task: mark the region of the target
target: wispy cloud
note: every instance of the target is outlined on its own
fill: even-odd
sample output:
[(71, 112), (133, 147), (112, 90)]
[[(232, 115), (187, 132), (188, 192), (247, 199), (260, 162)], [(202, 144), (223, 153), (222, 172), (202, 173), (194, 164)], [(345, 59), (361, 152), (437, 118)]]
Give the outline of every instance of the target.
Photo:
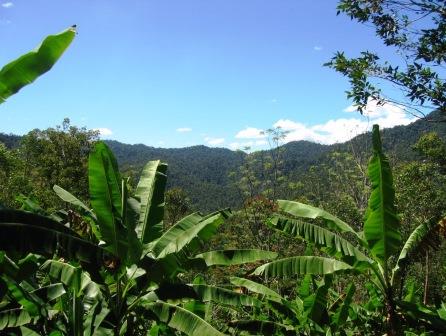
[(242, 139), (261, 139), (266, 137), (266, 135), (264, 131), (263, 130), (251, 127), (248, 127), (240, 131), (236, 134), (235, 138)]
[(219, 138), (205, 137), (205, 139), (204, 139), (207, 144), (211, 146), (214, 146), (223, 144), (225, 141), (225, 139), (223, 138)]
[(0, 5), (4, 8), (8, 8), (13, 7), (13, 3), (11, 2), (6, 2), (4, 3), (3, 3)]
[[(274, 125), (274, 127), (280, 127), (284, 130), (290, 132), (286, 135), (285, 142), (302, 140), (306, 140), (324, 144), (332, 144), (347, 141), (356, 136), (370, 130), (373, 124), (378, 124), (383, 128), (388, 128), (400, 125), (406, 125), (416, 120), (416, 118), (409, 118), (402, 107), (388, 102), (383, 105), (379, 105), (372, 101), (368, 104), (363, 117), (345, 118), (330, 120), (323, 124), (309, 125), (287, 119), (280, 119)], [(356, 111), (355, 107), (349, 106), (343, 111), (348, 112)]]
[(180, 127), (182, 128), (177, 128), (176, 131), (181, 133), (190, 132), (192, 131), (192, 129), (188, 127)]
[(322, 48), (324, 47), (320, 46), (317, 45), (313, 47), (313, 50), (316, 51), (321, 51), (324, 49)]
[(92, 130), (99, 131), (100, 135), (103, 136), (109, 136), (113, 134), (112, 130), (108, 128), (96, 128)]

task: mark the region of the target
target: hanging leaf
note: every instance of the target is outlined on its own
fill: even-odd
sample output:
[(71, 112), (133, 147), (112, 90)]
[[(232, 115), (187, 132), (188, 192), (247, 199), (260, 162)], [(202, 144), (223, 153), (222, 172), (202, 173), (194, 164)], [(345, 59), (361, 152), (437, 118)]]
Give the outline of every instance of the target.
[(312, 274), (317, 274), (322, 275), (331, 274), (340, 271), (344, 271), (353, 269), (353, 267), (343, 262), (336, 260), (322, 257), (310, 256), (297, 256), (282, 259), (265, 264), (257, 268), (253, 273), (255, 275), (263, 275), (266, 277), (277, 277), (286, 278), (301, 274), (301, 275)]

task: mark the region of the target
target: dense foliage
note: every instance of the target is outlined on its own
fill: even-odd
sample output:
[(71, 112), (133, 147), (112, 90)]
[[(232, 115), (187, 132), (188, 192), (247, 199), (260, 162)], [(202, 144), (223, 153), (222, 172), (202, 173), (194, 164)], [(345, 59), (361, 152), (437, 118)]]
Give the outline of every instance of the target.
[[(98, 141), (98, 132), (72, 126), (67, 118), (60, 127), (33, 131), (22, 138), (3, 134), (0, 139), (0, 330), (2, 335), (221, 335), (225, 334), (304, 335), (419, 335), (442, 334), (446, 329), (446, 159), (445, 124), (429, 124), (423, 121), (381, 132), (376, 124), (371, 134), (364, 134), (344, 144), (325, 146), (304, 142), (281, 145), (284, 134), (281, 129), (267, 130), (273, 145), (270, 150), (249, 154), (202, 147), (168, 150)], [(441, 63), (441, 41), (435, 39), (442, 29), (440, 1), (341, 1), (339, 9), (362, 21), (370, 20), (379, 27), (377, 33), (390, 45), (407, 48), (409, 18), (393, 8), (427, 10), (435, 25), (423, 31), (417, 49), (424, 61)], [(74, 38), (74, 30), (70, 29), (60, 34), (48, 37), (37, 51), (25, 55), (1, 69), (0, 103), (50, 68)], [(427, 90), (409, 97), (416, 102), (433, 101), (432, 87), (425, 83)], [(173, 165), (173, 188), (166, 193), (168, 165), (152, 156), (157, 156)], [(210, 208), (231, 204), (236, 210), (217, 210), (205, 216), (193, 207)], [(443, 115), (440, 96), (433, 118)], [(367, 93), (365, 84), (358, 98), (378, 98)], [(122, 164), (121, 170), (113, 148)]]

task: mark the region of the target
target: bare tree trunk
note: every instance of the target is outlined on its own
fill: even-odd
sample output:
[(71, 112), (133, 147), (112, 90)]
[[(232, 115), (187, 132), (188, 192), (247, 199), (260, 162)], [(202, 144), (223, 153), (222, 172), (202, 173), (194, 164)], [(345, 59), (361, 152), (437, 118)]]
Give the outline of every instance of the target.
[(426, 251), (425, 266), (425, 274), (424, 289), (424, 293), (423, 304), (426, 305), (427, 305), (428, 292), (429, 280), (429, 253), (430, 252)]

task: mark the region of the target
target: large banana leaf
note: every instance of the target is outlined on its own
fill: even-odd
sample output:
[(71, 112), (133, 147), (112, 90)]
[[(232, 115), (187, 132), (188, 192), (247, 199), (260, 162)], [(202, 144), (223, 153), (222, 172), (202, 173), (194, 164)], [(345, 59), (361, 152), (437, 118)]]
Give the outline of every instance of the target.
[(31, 322), (32, 320), (31, 316), (29, 314), (25, 309), (20, 308), (16, 308), (14, 309), (4, 310), (0, 311), (0, 330), (3, 330), (7, 328), (11, 328), (20, 326), (25, 325)]
[(98, 142), (90, 153), (89, 160), (89, 184), (91, 203), (98, 220), (102, 239), (106, 242), (105, 248), (116, 256), (125, 259), (128, 246), (126, 229), (123, 224), (122, 196), (121, 192), (122, 182), (115, 157), (107, 146), (102, 142)]
[(351, 270), (353, 267), (343, 262), (328, 258), (312, 256), (296, 256), (282, 259), (265, 264), (257, 268), (253, 273), (255, 275), (263, 275), (266, 277), (280, 277), (284, 278), (291, 277), (295, 275), (317, 274), (322, 275), (330, 274), (341, 271)]
[(240, 320), (230, 321), (229, 324), (230, 326), (235, 328), (238, 330), (244, 330), (256, 335), (296, 335), (296, 332), (292, 326), (290, 326), (270, 321), (250, 319), (251, 320)]
[(410, 235), (404, 245), (401, 251), (396, 264), (393, 270), (392, 279), (393, 280), (405, 263), (406, 263), (410, 253), (416, 251), (420, 246), (432, 232), (436, 229), (436, 225), (432, 225), (425, 223), (418, 226)]
[(197, 294), (201, 301), (207, 302), (211, 301), (219, 304), (233, 306), (242, 306), (259, 307), (262, 305), (261, 301), (253, 297), (230, 290), (214, 286), (203, 284), (194, 284), (191, 285)]
[(81, 261), (87, 268), (98, 269), (102, 266), (102, 262), (105, 251), (101, 248), (83, 239), (72, 230), (46, 217), (17, 210), (0, 210), (0, 245), (2, 250), (9, 251), (14, 251), (22, 253), (35, 253), (51, 257), (56, 253), (60, 256), (69, 259)]
[(197, 238), (206, 241), (216, 233), (218, 227), (222, 224), (224, 219), (227, 215), (223, 211), (219, 211), (204, 217), (197, 213), (192, 214), (182, 219), (172, 227), (153, 244), (152, 252), (156, 258), (162, 258), (169, 254), (178, 252), (188, 245), (196, 245)]
[(56, 260), (47, 260), (40, 268), (47, 273), (51, 278), (61, 282), (63, 284), (75, 292), (87, 298), (87, 308), (89, 308), (91, 303), (100, 300), (101, 296), (99, 285), (92, 281), (88, 274), (81, 271), (78, 267)]
[(283, 299), (279, 294), (268, 287), (261, 284), (255, 282), (251, 280), (237, 277), (231, 277), (230, 280), (231, 284), (245, 288), (252, 292), (259, 294), (269, 299), (274, 301), (281, 302)]
[(193, 313), (185, 309), (165, 302), (159, 301), (160, 302), (146, 304), (145, 307), (149, 309), (157, 316), (159, 320), (165, 323), (170, 327), (182, 332), (190, 336), (223, 336), (224, 334), (220, 332), (211, 325)]
[(167, 164), (161, 163), (159, 161), (149, 161), (143, 169), (139, 182), (136, 189), (136, 195), (140, 200), (140, 217), (136, 229), (138, 237), (143, 244), (145, 244), (153, 241), (161, 236), (163, 228), (164, 208), (164, 194), (167, 178)]
[(351, 232), (357, 236), (357, 233), (346, 223), (340, 219), (333, 215), (319, 208), (293, 201), (285, 200), (278, 200), (279, 210), (287, 213), (297, 217), (313, 219), (320, 218), (324, 220), (328, 227), (334, 230), (341, 232)]
[(0, 71), (0, 104), (4, 102), (9, 97), (17, 92), (23, 87), (33, 82), (38, 77), (52, 68), (52, 67), (71, 43), (75, 36), (75, 28), (74, 26), (58, 34), (46, 37), (37, 49), (24, 55), (4, 66)]
[(395, 193), (393, 185), (393, 179), (388, 158), (383, 154), (378, 125), (373, 125), (373, 149), (374, 153), (368, 165), (368, 173), (372, 186), (364, 227), (364, 234), (372, 254), (384, 265), (390, 256), (397, 252), (401, 241), (401, 236), (399, 230), (399, 221), (396, 210), (395, 203)]
[(101, 239), (100, 232), (97, 223), (97, 218), (93, 211), (88, 207), (84, 203), (69, 192), (58, 185), (53, 185), (53, 189), (58, 196), (64, 201), (74, 206), (81, 211), (81, 215), (86, 215), (88, 218), (88, 223), (89, 223), (93, 233), (99, 242)]
[(200, 258), (204, 260), (207, 266), (220, 265), (224, 266), (237, 265), (241, 264), (250, 263), (262, 260), (269, 260), (277, 258), (277, 253), (269, 251), (260, 250), (254, 249), (241, 249), (239, 250), (219, 250), (202, 253), (195, 256), (195, 258)]
[(57, 185), (54, 185), (53, 188), (54, 192), (64, 201), (84, 210), (95, 218), (95, 216), (93, 212), (81, 201), (69, 192)]
[(314, 244), (318, 247), (325, 247), (338, 253), (345, 257), (353, 257), (353, 262), (362, 261), (371, 262), (371, 260), (356, 247), (348, 241), (340, 236), (326, 229), (316, 225), (296, 220), (289, 219), (278, 216), (274, 216), (269, 222), (274, 228), (294, 237), (300, 237), (304, 239), (308, 242)]

